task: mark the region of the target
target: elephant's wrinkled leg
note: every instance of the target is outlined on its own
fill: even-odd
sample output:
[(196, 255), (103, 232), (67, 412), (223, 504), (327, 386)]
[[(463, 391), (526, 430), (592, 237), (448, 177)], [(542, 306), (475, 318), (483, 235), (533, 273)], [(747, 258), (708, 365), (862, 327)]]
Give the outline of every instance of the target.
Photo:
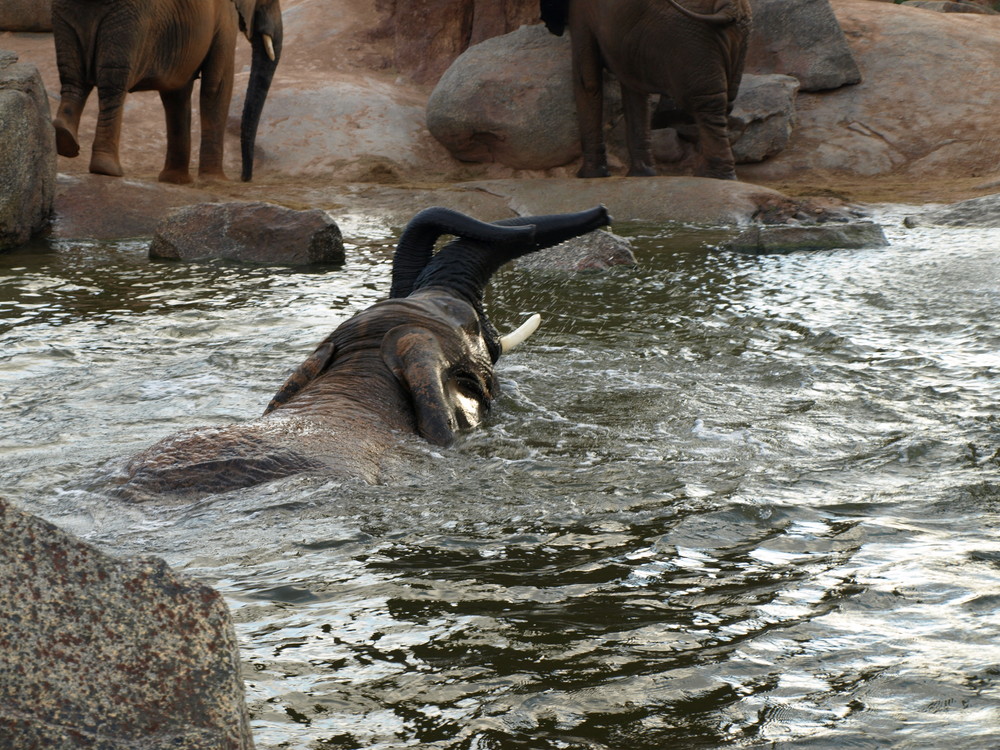
[(573, 58), (573, 74), (574, 94), (584, 162), (576, 176), (583, 178), (607, 177), (610, 173), (608, 169), (603, 126), (603, 64), (596, 39), (590, 34), (574, 28), (571, 34)]
[(623, 86), (622, 95), (626, 128), (626, 136), (630, 162), (630, 166), (627, 176), (656, 176), (656, 171), (653, 162), (650, 131), (651, 119), (648, 95)]
[(122, 176), (123, 172), (119, 157), (119, 145), (124, 103), (127, 91), (127, 70), (122, 67), (105, 66), (98, 72), (98, 83), (99, 111), (89, 171), (93, 173), (114, 176)]
[(201, 137), (199, 159), (199, 178), (227, 180), (223, 166), (225, 128), (230, 106), (233, 88), (235, 40), (221, 36), (216, 39), (203, 67), (199, 95), (201, 126)]
[(189, 169), (191, 146), (191, 97), (193, 86), (193, 81), (182, 88), (174, 91), (161, 91), (160, 96), (165, 115), (167, 148), (164, 166), (158, 177), (158, 181), (179, 184), (186, 184), (192, 181)]
[(61, 85), (61, 99), (56, 116), (53, 121), (56, 136), (57, 154), (66, 157), (75, 157), (79, 155), (78, 127), (85, 103), (93, 87), (74, 83)]
[(696, 172), (697, 176), (724, 179), (736, 180), (735, 161), (729, 139), (728, 126), (728, 105), (726, 92), (696, 97), (691, 98), (691, 107), (698, 129), (699, 142), (698, 147), (704, 163)]

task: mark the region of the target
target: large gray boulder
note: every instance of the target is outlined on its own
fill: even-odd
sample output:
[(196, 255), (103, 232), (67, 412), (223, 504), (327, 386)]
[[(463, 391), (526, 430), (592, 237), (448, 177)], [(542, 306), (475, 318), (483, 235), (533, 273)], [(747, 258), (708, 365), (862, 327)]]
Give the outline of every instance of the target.
[(38, 71), (33, 64), (17, 63), (17, 55), (0, 50), (0, 251), (24, 244), (47, 225), (52, 209), (55, 190), (56, 166), (55, 140), (46, 92)]
[(0, 0), (0, 31), (35, 32), (44, 32), (52, 30), (51, 14), (51, 0)]
[(568, 36), (554, 37), (543, 25), (533, 25), (487, 40), (468, 49), (448, 68), (434, 89), (427, 103), (426, 121), (429, 132), (458, 159), (471, 162), (500, 163), (518, 169), (545, 169), (569, 163), (581, 155), (571, 81), (571, 54)]
[(181, 260), (216, 258), (246, 262), (291, 265), (322, 264), (342, 264), (345, 258), (341, 233), (338, 226), (323, 210), (315, 209), (298, 211), (267, 203), (235, 203), (204, 203), (180, 208), (159, 225), (149, 248), (150, 258)]
[(828, 0), (752, 0), (751, 5), (754, 16), (753, 27), (748, 47), (746, 70), (756, 73), (778, 73), (793, 76), (799, 80), (803, 91), (814, 91), (832, 89), (861, 82), (861, 75), (840, 25)]
[(0, 712), (0, 748), (7, 750), (51, 749), (64, 750), (253, 750), (236, 639), (227, 607), (218, 591), (175, 574), (157, 558), (118, 560), (0, 499)]

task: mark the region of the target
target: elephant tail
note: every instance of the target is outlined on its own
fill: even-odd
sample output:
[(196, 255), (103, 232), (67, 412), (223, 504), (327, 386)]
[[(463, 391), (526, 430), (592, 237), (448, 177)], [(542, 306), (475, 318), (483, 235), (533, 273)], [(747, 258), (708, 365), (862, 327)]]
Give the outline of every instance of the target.
[(706, 23), (720, 25), (727, 25), (741, 20), (741, 15), (731, 0), (725, 3), (724, 7), (712, 13), (701, 13), (688, 9), (676, 0), (667, 0), (667, 2), (683, 14), (695, 20), (701, 21)]

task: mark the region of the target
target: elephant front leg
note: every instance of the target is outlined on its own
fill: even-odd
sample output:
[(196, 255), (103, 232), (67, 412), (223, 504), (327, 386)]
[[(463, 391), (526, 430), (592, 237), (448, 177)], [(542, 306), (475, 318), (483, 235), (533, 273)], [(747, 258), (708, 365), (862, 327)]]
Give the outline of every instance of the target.
[(158, 177), (158, 181), (179, 184), (185, 184), (193, 182), (189, 171), (191, 148), (191, 98), (193, 87), (193, 80), (180, 89), (172, 91), (160, 91), (160, 97), (165, 112), (167, 146), (164, 166)]
[(222, 34), (215, 39), (209, 54), (202, 69), (199, 98), (201, 125), (201, 137), (199, 159), (199, 178), (227, 180), (223, 167), (225, 130), (231, 102), (233, 87), (235, 39)]
[(653, 162), (650, 131), (651, 127), (651, 118), (648, 95), (622, 85), (622, 95), (626, 129), (626, 137), (630, 163), (630, 167), (627, 176), (656, 176), (656, 171)]
[(722, 179), (736, 180), (735, 161), (729, 138), (728, 123), (728, 104), (726, 92), (715, 95), (699, 97), (692, 99), (692, 109), (698, 130), (698, 148), (704, 163), (695, 171), (698, 176)]

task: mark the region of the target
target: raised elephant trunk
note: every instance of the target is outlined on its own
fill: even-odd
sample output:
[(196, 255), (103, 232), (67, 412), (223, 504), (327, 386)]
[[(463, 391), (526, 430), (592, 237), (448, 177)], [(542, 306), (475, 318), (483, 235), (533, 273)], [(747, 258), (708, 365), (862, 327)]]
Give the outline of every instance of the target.
[(401, 235), (394, 254), (390, 298), (407, 297), (413, 290), (415, 281), (432, 259), (435, 244), (442, 235), (448, 234), (486, 243), (529, 243), (534, 234), (534, 226), (522, 226), (515, 231), (500, 228), (495, 224), (480, 221), (454, 210), (438, 207), (432, 207), (422, 211), (413, 217)]
[(251, 69), (241, 122), (242, 181), (252, 180), (256, 135), (262, 110), (281, 55), (283, 31), (279, 0), (272, 2), (260, 3), (253, 12), (252, 23), (246, 24), (241, 18), (241, 24), (251, 44), (252, 52)]
[(505, 349), (501, 342), (501, 338), (485, 314), (483, 299), (485, 287), (495, 272), (506, 263), (524, 255), (550, 247), (610, 224), (611, 218), (603, 205), (591, 209), (577, 213), (514, 218), (503, 220), (486, 225), (505, 240), (516, 238), (507, 232), (534, 227), (534, 238), (530, 241), (519, 240), (501, 242), (460, 236), (446, 245), (429, 261), (413, 283), (412, 292), (429, 287), (443, 287), (470, 303), (480, 315), (484, 337), (492, 359), (495, 363)]

